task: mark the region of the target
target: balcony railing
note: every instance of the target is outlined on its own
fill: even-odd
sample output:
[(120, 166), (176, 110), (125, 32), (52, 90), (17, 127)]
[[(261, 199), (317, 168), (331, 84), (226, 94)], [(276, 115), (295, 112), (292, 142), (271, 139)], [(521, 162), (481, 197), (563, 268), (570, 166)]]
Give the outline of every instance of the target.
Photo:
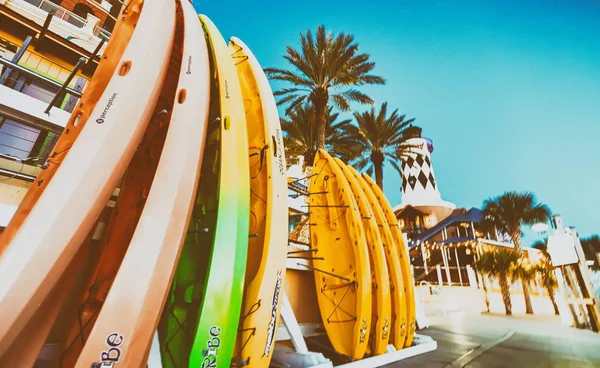
[(107, 43), (111, 36), (111, 32), (110, 32), (105, 29), (101, 27), (96, 25), (94, 29), (94, 30), (93, 34), (98, 37), (102, 39), (106, 39)]
[[(49, 13), (51, 13), (56, 17), (73, 25), (79, 28), (85, 27), (87, 23), (87, 19), (84, 18), (52, 2), (48, 0), (23, 0), (26, 2)], [(107, 40), (111, 37), (111, 33), (99, 26), (94, 27), (94, 35), (98, 37), (103, 38)]]
[[(0, 71), (11, 70), (11, 72), (5, 81), (4, 85), (43, 102), (50, 103), (61, 88), (61, 84), (22, 66), (0, 57)], [(82, 92), (67, 87), (61, 96), (59, 108), (69, 111), (76, 104), (77, 100), (73, 101), (66, 105), (67, 95), (73, 96), (73, 98), (78, 99), (82, 96)]]
[(58, 18), (68, 22), (80, 28), (82, 28), (86, 23), (86, 19), (73, 13), (58, 5), (50, 1), (46, 0), (24, 0), (27, 2), (39, 8), (44, 10), (49, 13), (53, 13), (54, 16)]

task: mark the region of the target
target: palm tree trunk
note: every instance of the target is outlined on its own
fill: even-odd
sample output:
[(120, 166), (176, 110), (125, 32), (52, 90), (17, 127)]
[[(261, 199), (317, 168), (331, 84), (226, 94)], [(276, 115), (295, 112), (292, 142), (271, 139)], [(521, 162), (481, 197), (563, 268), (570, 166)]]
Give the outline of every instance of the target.
[(522, 284), (525, 302), (526, 312), (526, 314), (534, 314), (532, 306), (530, 292), (529, 283), (524, 280), (522, 280)]
[(482, 284), (484, 292), (486, 308), (488, 313), (490, 312), (490, 303), (488, 290), (487, 283), (487, 276), (481, 273), (480, 275), (481, 275)]
[(317, 132), (316, 143), (316, 150), (321, 149), (325, 147), (326, 132), (327, 124), (327, 106), (328, 96), (321, 96), (325, 98), (315, 98), (313, 101), (315, 107), (316, 115)]
[(313, 165), (316, 152), (315, 152), (311, 149), (304, 154), (304, 167), (312, 167)]
[(383, 165), (385, 158), (384, 153), (379, 150), (373, 150), (370, 155), (370, 159), (374, 167), (376, 183), (383, 191)]
[(512, 315), (512, 305), (510, 293), (510, 289), (507, 278), (504, 274), (500, 274), (502, 275), (499, 275), (499, 284), (500, 284), (503, 301), (505, 307), (506, 315)]
[(381, 163), (377, 163), (374, 165), (375, 171), (375, 176), (377, 185), (379, 186), (382, 191), (383, 189), (383, 164)]
[(554, 309), (555, 315), (559, 315), (560, 314), (558, 308), (555, 298), (554, 291), (553, 289), (548, 287), (549, 288), (546, 288), (550, 299), (552, 303)]
[[(532, 306), (530, 293), (529, 284), (524, 280), (522, 280), (522, 285), (525, 303), (526, 310), (526, 314), (534, 314)], [(511, 237), (513, 241), (516, 250), (522, 256), (526, 256), (523, 253), (520, 242), (521, 238), (521, 230), (519, 225), (513, 227), (515, 230), (511, 232)]]

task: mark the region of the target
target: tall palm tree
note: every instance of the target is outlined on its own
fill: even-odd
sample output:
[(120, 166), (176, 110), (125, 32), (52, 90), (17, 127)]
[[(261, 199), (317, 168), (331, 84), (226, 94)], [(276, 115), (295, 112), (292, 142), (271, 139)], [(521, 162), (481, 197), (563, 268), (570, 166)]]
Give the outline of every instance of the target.
[(512, 303), (510, 293), (510, 283), (509, 276), (519, 259), (519, 254), (511, 250), (500, 249), (493, 251), (484, 251), (475, 262), (477, 269), (482, 273), (490, 276), (498, 280), (501, 290), (503, 301), (505, 308), (506, 315), (512, 315)]
[[(522, 225), (530, 226), (539, 222), (546, 222), (550, 216), (550, 210), (545, 204), (537, 202), (533, 193), (529, 192), (520, 192), (510, 191), (494, 198), (488, 199), (484, 202), (482, 227), (485, 229), (494, 228), (501, 232), (509, 235), (517, 252), (522, 253), (521, 243)], [(528, 284), (522, 280), (526, 309), (526, 313), (533, 314), (529, 288)]]
[[(294, 110), (288, 113), (286, 117), (281, 119), (281, 123), (284, 136), (285, 154), (289, 158), (300, 156), (304, 157), (304, 165), (311, 166), (317, 150), (316, 137), (317, 134), (315, 120), (316, 113), (314, 107), (309, 103), (299, 106)], [(330, 106), (327, 116), (325, 146), (328, 151), (347, 161), (352, 154), (348, 150), (351, 145), (347, 137), (343, 132), (347, 131), (351, 123), (350, 119), (338, 121), (339, 113), (334, 113)]]
[(344, 133), (348, 138), (350, 144), (348, 148), (353, 154), (352, 164), (360, 171), (365, 171), (370, 175), (375, 174), (376, 183), (383, 189), (383, 163), (389, 163), (399, 172), (401, 171), (399, 161), (403, 155), (408, 155), (412, 150), (406, 142), (411, 136), (406, 133), (411, 131), (412, 125), (415, 119), (406, 119), (406, 115), (400, 115), (397, 108), (388, 115), (387, 102), (383, 102), (378, 113), (374, 107), (367, 111), (353, 113), (358, 126), (347, 125)]
[(370, 58), (369, 54), (357, 52), (359, 48), (352, 35), (341, 33), (334, 36), (321, 25), (317, 30), (314, 36), (310, 30), (300, 35), (301, 41), (301, 49), (297, 50), (288, 45), (284, 58), (292, 64), (292, 69), (268, 68), (264, 70), (270, 79), (289, 82), (292, 86), (275, 92), (275, 95), (280, 97), (279, 104), (288, 106), (285, 113), (289, 113), (307, 101), (312, 103), (316, 111), (316, 144), (319, 149), (325, 147), (326, 141), (327, 110), (330, 102), (342, 111), (350, 111), (350, 102), (357, 102), (363, 104), (370, 104), (374, 102), (369, 96), (352, 87), (361, 86), (367, 84), (385, 84), (384, 78), (370, 74), (376, 65)]

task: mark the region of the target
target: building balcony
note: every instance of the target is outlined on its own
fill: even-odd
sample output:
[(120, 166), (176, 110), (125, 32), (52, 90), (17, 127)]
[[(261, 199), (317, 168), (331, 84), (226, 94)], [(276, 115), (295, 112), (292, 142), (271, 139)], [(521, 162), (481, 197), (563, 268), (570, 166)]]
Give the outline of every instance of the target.
[[(33, 23), (42, 28), (49, 13), (54, 15), (48, 27), (49, 31), (80, 47), (92, 54), (102, 40), (107, 41), (112, 34), (98, 25), (99, 19), (91, 14), (84, 18), (48, 0), (0, 0), (0, 11), (3, 7), (8, 10), (7, 15), (15, 19), (15, 14), (23, 18), (16, 21)], [(106, 46), (106, 41), (97, 54), (102, 55)]]
[[(69, 88), (61, 90), (62, 84), (0, 57), (0, 63), (4, 65), (0, 86), (0, 220), (10, 218), (28, 187), (43, 165), (58, 139), (81, 95), (79, 91)], [(4, 222), (0, 221), (0, 227), (5, 226)], [(48, 108), (52, 101), (54, 107)]]

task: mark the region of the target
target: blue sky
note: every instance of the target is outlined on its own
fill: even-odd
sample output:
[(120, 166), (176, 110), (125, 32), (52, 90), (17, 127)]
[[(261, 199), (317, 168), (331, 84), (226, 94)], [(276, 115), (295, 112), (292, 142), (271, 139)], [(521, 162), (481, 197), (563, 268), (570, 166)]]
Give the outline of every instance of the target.
[[(234, 0), (226, 2), (195, 2), (197, 11), (210, 16), (225, 37), (237, 36), (251, 48), (263, 67), (287, 67), (287, 62), (282, 58), (286, 45), (298, 46), (300, 33), (323, 24), (331, 31), (352, 33), (360, 45), (360, 51), (370, 53), (377, 66), (374, 72), (387, 78), (386, 86), (370, 86), (363, 89), (380, 105), (384, 101), (411, 117), (436, 144), (432, 159), (443, 198), (462, 207), (480, 206), (485, 198), (511, 190), (531, 190), (556, 213), (561, 213), (566, 224), (576, 226), (582, 236), (600, 232), (600, 45), (600, 0), (530, 1), (329, 1), (257, 1), (251, 3)], [(385, 171), (384, 190), (393, 205), (400, 202), (400, 177), (389, 166)]]

